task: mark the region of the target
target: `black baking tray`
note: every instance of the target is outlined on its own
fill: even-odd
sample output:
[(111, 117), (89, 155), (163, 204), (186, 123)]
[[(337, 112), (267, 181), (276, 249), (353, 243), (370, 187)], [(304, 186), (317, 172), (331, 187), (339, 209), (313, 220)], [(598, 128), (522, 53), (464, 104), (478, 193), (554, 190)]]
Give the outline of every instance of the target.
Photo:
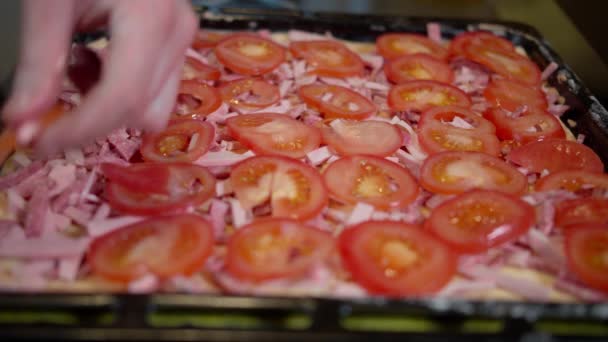
[[(318, 298), (293, 298), (168, 294), (139, 295), (131, 294), (64, 294), (0, 293), (0, 340), (24, 339), (29, 340), (149, 341), (242, 340), (262, 341), (271, 340), (333, 340), (366, 340), (380, 338), (427, 342), (450, 341), (608, 341), (608, 303), (572, 304), (496, 301), (475, 301), (440, 299), (394, 299), (376, 298), (349, 300)], [(450, 38), (462, 31), (478, 29), (491, 30), (524, 47), (532, 59), (542, 68), (555, 61), (560, 67), (547, 81), (557, 88), (571, 108), (562, 118), (577, 123), (571, 129), (576, 134), (586, 134), (585, 143), (594, 149), (608, 166), (608, 114), (605, 109), (534, 28), (520, 23), (499, 21), (352, 15), (278, 10), (234, 9), (199, 9), (202, 27), (213, 29), (248, 30), (266, 29), (275, 30), (299, 29), (323, 33), (327, 31), (340, 38), (373, 42), (377, 35), (390, 31), (399, 31), (425, 33), (428, 21), (441, 24), (442, 36)], [(79, 37), (86, 40), (93, 36)]]

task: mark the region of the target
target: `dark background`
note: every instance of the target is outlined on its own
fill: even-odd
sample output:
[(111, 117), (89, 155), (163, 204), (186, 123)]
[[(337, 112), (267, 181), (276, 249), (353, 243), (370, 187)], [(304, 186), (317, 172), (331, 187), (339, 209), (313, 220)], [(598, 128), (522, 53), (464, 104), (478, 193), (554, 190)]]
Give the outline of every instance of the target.
[[(536, 27), (552, 46), (583, 80), (604, 104), (608, 105), (608, 46), (603, 29), (607, 20), (608, 2), (601, 1), (571, 0), (349, 0), (219, 0), (195, 0), (194, 3), (216, 6), (245, 7), (266, 7), (296, 9), (307, 11), (324, 11), (416, 16), (432, 16), (507, 20), (523, 22)], [(0, 0), (0, 77), (4, 80), (16, 61), (18, 36), (18, 9), (20, 0)], [(49, 22), (54, 19), (48, 18)]]

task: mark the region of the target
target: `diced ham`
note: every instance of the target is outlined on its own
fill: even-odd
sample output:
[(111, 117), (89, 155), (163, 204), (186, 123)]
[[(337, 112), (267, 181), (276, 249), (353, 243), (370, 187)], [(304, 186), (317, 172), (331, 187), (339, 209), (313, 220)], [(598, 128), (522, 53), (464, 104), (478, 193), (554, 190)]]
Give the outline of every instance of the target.
[(560, 116), (570, 109), (570, 106), (563, 104), (552, 104), (548, 106), (548, 111), (552, 114), (559, 117)]
[(558, 278), (554, 283), (554, 287), (558, 290), (562, 291), (571, 295), (581, 300), (589, 302), (606, 302), (608, 299), (608, 295), (588, 288), (565, 279)]
[(153, 292), (157, 290), (160, 284), (159, 278), (152, 274), (148, 274), (140, 278), (130, 282), (128, 285), (128, 293), (149, 293)]
[(16, 237), (6, 237), (0, 241), (0, 257), (19, 258), (38, 259), (59, 258), (77, 256), (82, 254), (88, 247), (90, 240), (89, 238), (83, 238), (75, 239), (67, 237), (57, 233), (48, 233), (41, 237), (28, 239)]
[(349, 226), (358, 224), (367, 221), (371, 219), (374, 212), (374, 207), (366, 203), (358, 202), (355, 206), (351, 213), (346, 221), (346, 225)]
[(494, 282), (489, 280), (473, 280), (455, 279), (437, 293), (437, 297), (458, 297), (476, 293), (492, 289), (496, 286)]
[(430, 39), (438, 43), (442, 43), (441, 36), (441, 27), (439, 23), (432, 22), (428, 22), (430, 23), (427, 23), (427, 34), (429, 38)]
[(19, 211), (24, 210), (26, 206), (26, 202), (24, 198), (16, 191), (12, 189), (10, 189), (6, 191), (7, 195), (8, 205), (8, 209), (9, 213), (12, 213), (15, 217)]
[(468, 270), (467, 275), (473, 277), (473, 279), (484, 281), (494, 281), (497, 286), (522, 297), (526, 299), (540, 301), (549, 301), (551, 292), (549, 288), (539, 283), (523, 278), (517, 277), (502, 273), (498, 270), (493, 269), (480, 265), (476, 265)]
[(381, 69), (384, 63), (384, 61), (383, 57), (378, 55), (372, 54), (361, 54), (360, 56), (361, 58), (364, 62), (366, 64), (372, 68), (372, 70), (371, 74), (374, 75)]
[(68, 206), (63, 212), (63, 214), (70, 218), (75, 222), (79, 224), (84, 226), (88, 224), (92, 215), (88, 212), (83, 210), (72, 206)]
[(206, 167), (229, 166), (233, 165), (241, 161), (251, 157), (255, 156), (254, 152), (248, 151), (242, 154), (239, 154), (228, 151), (222, 151), (218, 152), (208, 152), (200, 158), (193, 162), (196, 164)]
[(83, 150), (80, 148), (74, 147), (76, 148), (69, 148), (64, 151), (64, 156), (67, 162), (78, 166), (83, 166), (85, 158)]
[(554, 73), (558, 68), (559, 67), (557, 63), (553, 62), (551, 62), (543, 71), (541, 74), (541, 80), (543, 81), (548, 79), (550, 75)]
[(214, 286), (203, 278), (199, 276), (186, 277), (182, 276), (175, 276), (171, 278), (170, 277), (169, 282), (176, 291), (190, 293), (214, 293), (218, 291)]
[(391, 121), (392, 124), (398, 125), (404, 128), (409, 134), (410, 138), (408, 142), (405, 146), (408, 150), (408, 151), (416, 160), (423, 161), (427, 158), (428, 155), (421, 148), (419, 143), (417, 134), (413, 128), (409, 124), (395, 116)]
[(327, 210), (326, 215), (330, 218), (334, 220), (339, 222), (343, 222), (347, 220), (348, 216), (344, 211), (336, 209), (331, 208)]
[(92, 218), (90, 219), (93, 221), (99, 221), (104, 220), (108, 218), (111, 212), (111, 210), (110, 206), (106, 203), (102, 203), (97, 209)]
[(250, 221), (251, 217), (251, 213), (245, 210), (241, 204), (237, 199), (228, 199), (231, 211), (232, 223), (234, 227), (238, 228), (246, 224)]
[(209, 215), (212, 223), (216, 239), (221, 239), (225, 235), (224, 231), (225, 227), (225, 217), (230, 207), (226, 202), (214, 199), (211, 203), (210, 211)]
[(202, 54), (195, 50), (191, 48), (188, 48), (186, 51), (185, 55), (188, 57), (190, 57), (208, 66), (209, 62)]
[(229, 107), (226, 103), (222, 103), (215, 111), (211, 113), (206, 116), (206, 120), (212, 122), (220, 123), (224, 123), (226, 119), (230, 118), (228, 117), (238, 116), (239, 114), (235, 112), (231, 113), (229, 113)]
[(21, 168), (10, 174), (0, 177), (0, 191), (13, 187), (23, 182), (29, 178), (36, 174), (44, 168), (44, 163), (41, 161), (34, 161), (26, 167)]
[(95, 183), (98, 178), (97, 174), (99, 171), (99, 166), (95, 166), (91, 171), (87, 177), (81, 192), (80, 193), (79, 199), (83, 199), (86, 195), (90, 194), (93, 187)]
[(12, 220), (0, 219), (0, 240), (1, 240), (8, 235), (11, 230), (17, 228), (18, 230), (18, 224), (16, 221)]
[(319, 79), (320, 81), (329, 85), (334, 85), (341, 86), (347, 88), (352, 88), (350, 84), (342, 79), (338, 78), (328, 77), (319, 77)]
[(76, 166), (72, 164), (61, 164), (52, 166), (48, 176), (49, 176), (49, 179), (53, 181), (53, 185), (50, 191), (49, 196), (54, 196), (59, 194), (65, 190), (69, 187), (75, 182), (76, 178)]
[(34, 192), (27, 206), (26, 215), (24, 221), (24, 229), (26, 237), (38, 237), (43, 233), (45, 226), (45, 220), (50, 206), (48, 194), (49, 194), (48, 189), (43, 187)]
[(69, 281), (73, 281), (76, 279), (81, 262), (83, 256), (76, 256), (72, 257), (63, 258), (59, 259), (58, 270), (58, 278)]
[(323, 146), (316, 149), (308, 153), (307, 153), (306, 157), (310, 164), (314, 166), (317, 166), (321, 164), (327, 160), (328, 158), (332, 156), (332, 154), (327, 146)]
[(300, 87), (306, 85), (312, 84), (313, 83), (317, 80), (317, 76), (315, 75), (307, 75), (295, 79), (295, 85), (296, 87)]
[(334, 39), (328, 32), (324, 35), (307, 31), (304, 31), (292, 29), (287, 32), (287, 36), (289, 41), (293, 42), (300, 41), (306, 41), (321, 40)]
[(543, 262), (555, 272), (562, 272), (566, 270), (566, 259), (560, 248), (550, 241), (548, 237), (540, 231), (536, 229), (531, 229), (528, 233), (528, 242), (533, 252), (540, 257)]
[(47, 218), (51, 221), (49, 224), (50, 226), (55, 228), (56, 231), (60, 232), (64, 230), (69, 227), (71, 223), (71, 219), (70, 218), (66, 216), (61, 214), (55, 213), (49, 210), (49, 212), (47, 212)]
[(279, 86), (279, 90), (281, 97), (285, 97), (288, 93), (292, 87), (294, 83), (294, 81), (290, 80), (284, 80), (280, 82)]
[(86, 227), (90, 236), (94, 237), (103, 235), (120, 228), (126, 226), (133, 224), (140, 221), (144, 220), (144, 218), (139, 216), (121, 216), (114, 218), (109, 218), (89, 221), (86, 225)]
[(369, 81), (364, 83), (364, 86), (369, 89), (377, 90), (383, 92), (388, 92), (389, 88), (389, 86), (381, 83)]
[(139, 149), (141, 144), (141, 140), (136, 138), (131, 139), (125, 128), (121, 128), (114, 131), (108, 135), (107, 139), (110, 144), (116, 151), (120, 157), (127, 161), (131, 159)]

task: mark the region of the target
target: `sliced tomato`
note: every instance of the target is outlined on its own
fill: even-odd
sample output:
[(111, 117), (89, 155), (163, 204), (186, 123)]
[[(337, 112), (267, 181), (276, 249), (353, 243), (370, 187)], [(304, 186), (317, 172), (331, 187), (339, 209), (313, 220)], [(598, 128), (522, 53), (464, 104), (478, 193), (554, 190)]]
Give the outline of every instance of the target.
[(539, 191), (562, 190), (573, 192), (577, 192), (596, 189), (603, 191), (608, 192), (608, 174), (604, 174), (578, 170), (566, 170), (553, 173), (539, 179), (536, 184), (536, 190)]
[(286, 60), (286, 52), (285, 48), (270, 40), (256, 35), (239, 33), (230, 35), (219, 42), (215, 48), (215, 54), (219, 62), (234, 72), (242, 75), (257, 76), (270, 72), (276, 68)]
[(478, 132), (491, 133), (495, 133), (496, 130), (493, 124), (482, 116), (466, 108), (454, 106), (441, 106), (432, 108), (422, 113), (419, 122), (419, 126), (423, 126), (433, 122), (443, 124), (449, 127), (474, 130)]
[(186, 118), (202, 120), (207, 115), (218, 109), (222, 103), (219, 92), (213, 87), (203, 83), (193, 80), (185, 80), (181, 82), (175, 112), (172, 117), (176, 119), (181, 118)]
[(496, 135), (502, 140), (515, 140), (524, 143), (545, 139), (554, 138), (565, 138), (565, 133), (558, 119), (550, 113), (542, 110), (531, 108), (517, 117), (511, 117), (510, 113), (498, 108), (491, 108), (484, 113), (484, 117), (493, 122), (496, 127)]
[(437, 106), (446, 106), (450, 105), (469, 108), (471, 104), (469, 97), (461, 90), (448, 84), (427, 80), (419, 80), (404, 83), (394, 86), (390, 89), (387, 101), (389, 106), (396, 111), (404, 111), (413, 110), (422, 112)]
[(236, 278), (251, 281), (262, 281), (280, 278), (295, 278), (303, 276), (315, 266), (327, 259), (334, 246), (334, 242), (331, 234), (295, 220), (274, 218), (258, 220), (239, 229), (229, 240), (225, 262), (227, 271)]
[(427, 232), (415, 225), (388, 221), (369, 221), (344, 230), (339, 237), (338, 244), (343, 263), (355, 281), (372, 293), (393, 296), (419, 296), (431, 294), (443, 288), (455, 275), (457, 270), (458, 256), (443, 243)]
[(192, 48), (198, 50), (213, 48), (217, 45), (219, 41), (225, 38), (226, 34), (222, 33), (215, 32), (203, 30), (199, 30), (195, 36), (194, 40), (192, 44)]
[(421, 147), (429, 154), (434, 154), (446, 151), (467, 151), (482, 152), (490, 155), (497, 156), (500, 154), (500, 142), (494, 133), (479, 131), (472, 129), (465, 129), (453, 127), (445, 124), (441, 124), (434, 122), (429, 122), (418, 129), (418, 137)]
[(197, 120), (186, 119), (173, 122), (162, 132), (154, 134), (148, 133), (143, 136), (140, 152), (145, 161), (164, 162), (191, 162), (196, 160), (206, 153), (209, 149), (215, 138), (215, 129), (210, 123)]
[(230, 183), (240, 204), (246, 209), (251, 209), (257, 206), (270, 202), (273, 217), (300, 219), (306, 219), (316, 216), (328, 202), (326, 189), (319, 172), (315, 169), (299, 161), (285, 157), (273, 156), (256, 156), (239, 163), (234, 167), (230, 177)]
[(182, 70), (182, 80), (214, 81), (220, 80), (221, 73), (218, 69), (205, 64), (194, 58), (187, 56)]
[(516, 197), (496, 191), (482, 190), (474, 190), (459, 195), (442, 203), (432, 211), (430, 216), (425, 223), (426, 228), (458, 252), (470, 254), (482, 253), (493, 247), (512, 241), (527, 232), (535, 222), (535, 212), (533, 207)]
[(528, 187), (527, 178), (514, 167), (500, 159), (483, 153), (473, 152), (442, 152), (434, 155), (425, 160), (420, 170), (420, 183), (427, 191), (443, 194), (457, 194), (474, 189), (494, 190), (515, 195), (522, 195)]
[(229, 82), (221, 86), (219, 90), (222, 100), (238, 111), (245, 111), (258, 110), (272, 105), (280, 101), (279, 87), (260, 79), (246, 78)]
[(332, 40), (314, 40), (312, 41), (299, 41), (290, 43), (290, 50), (295, 57), (305, 59), (313, 68), (312, 72), (320, 76), (337, 77), (339, 78), (362, 75), (364, 70), (364, 64), (359, 55), (350, 50), (346, 45), (340, 42)]
[(344, 87), (334, 85), (312, 84), (299, 88), (298, 93), (301, 99), (308, 105), (317, 109), (324, 114), (326, 118), (341, 118), (357, 120), (365, 119), (373, 114), (377, 109), (375, 105), (368, 99), (364, 96), (354, 91)]
[(449, 51), (450, 55), (454, 57), (457, 56), (463, 56), (465, 53), (465, 46), (471, 45), (486, 46), (496, 50), (515, 51), (515, 47), (510, 41), (489, 32), (483, 31), (475, 31), (473, 32), (465, 32), (458, 35), (450, 42)]
[(100, 169), (104, 176), (111, 182), (127, 188), (133, 192), (152, 193), (159, 193), (161, 194), (165, 192), (165, 186), (169, 180), (169, 169), (165, 164), (159, 163), (134, 163), (128, 166), (123, 166), (111, 163), (102, 163)]
[(418, 80), (432, 80), (445, 83), (451, 83), (454, 77), (453, 73), (449, 65), (443, 61), (430, 56), (426, 54), (413, 54), (399, 57), (385, 63), (384, 71), (387, 77), (391, 82), (399, 84), (409, 81)]
[(402, 208), (413, 202), (419, 192), (418, 184), (409, 171), (398, 164), (379, 157), (357, 155), (344, 157), (330, 164), (328, 168), (324, 171), (323, 176), (331, 197), (340, 202), (352, 204), (359, 202), (364, 202), (381, 209), (396, 208)]
[[(215, 178), (206, 168), (192, 164), (180, 163), (162, 163), (169, 171), (169, 178), (163, 183), (157, 184), (154, 193), (138, 191), (137, 187), (120, 182), (107, 182), (105, 193), (107, 200), (112, 208), (124, 214), (142, 215), (147, 216), (184, 212), (190, 208), (194, 208), (201, 205), (215, 194)], [(152, 179), (142, 179), (138, 186), (142, 186), (157, 179), (155, 173), (159, 167), (156, 163), (143, 163), (141, 164), (132, 164), (128, 169), (132, 168), (136, 171), (127, 170), (128, 173), (134, 172), (143, 176), (150, 174), (154, 175)], [(152, 168), (151, 172), (145, 169)]]
[(547, 110), (547, 102), (544, 93), (536, 86), (532, 86), (519, 82), (506, 79), (493, 79), (484, 91), (484, 96), (492, 106), (501, 108), (510, 112), (514, 112), (522, 109), (524, 106), (536, 108), (543, 110)]
[(535, 172), (541, 172), (545, 170), (552, 172), (564, 170), (581, 170), (593, 172), (603, 172), (604, 166), (600, 158), (593, 150), (586, 146), (576, 142), (563, 139), (549, 139), (530, 143), (515, 149), (507, 156), (508, 160), (529, 170)]
[(594, 223), (604, 223), (608, 224), (608, 199), (588, 198), (580, 198), (563, 201), (556, 206), (555, 215), (555, 226), (563, 227), (575, 224)]
[(608, 225), (604, 224), (584, 224), (569, 227), (565, 233), (565, 250), (569, 269), (580, 279), (587, 285), (601, 291), (608, 292), (608, 261), (606, 255), (608, 255)]
[(284, 114), (262, 113), (254, 114), (242, 115), (230, 118), (226, 122), (229, 134), (238, 141), (248, 146), (260, 155), (276, 155), (289, 157), (298, 159), (305, 157), (307, 153), (319, 147), (321, 140), (321, 134), (318, 128), (307, 125)]
[(529, 59), (513, 51), (510, 51), (490, 46), (472, 44), (464, 47), (466, 57), (475, 62), (482, 64), (503, 77), (519, 81), (523, 83), (535, 86), (539, 84), (541, 73), (537, 65)]
[(335, 151), (339, 154), (344, 156), (360, 154), (372, 155), (384, 157), (391, 155), (403, 144), (403, 137), (400, 129), (390, 123), (378, 121), (362, 121), (340, 120), (333, 120), (329, 126), (322, 129), (323, 140), (327, 144)]
[(387, 59), (393, 59), (400, 56), (421, 53), (433, 56), (438, 59), (443, 60), (447, 58), (448, 52), (446, 48), (425, 36), (417, 34), (395, 33), (388, 33), (378, 37), (376, 41), (376, 47), (380, 55)]
[(214, 239), (211, 225), (198, 215), (185, 214), (174, 216), (156, 217), (117, 229), (96, 239), (91, 243), (87, 257), (88, 262), (93, 272), (109, 280), (126, 282), (137, 279), (149, 274), (164, 278), (180, 275), (188, 276), (202, 269), (213, 248)]

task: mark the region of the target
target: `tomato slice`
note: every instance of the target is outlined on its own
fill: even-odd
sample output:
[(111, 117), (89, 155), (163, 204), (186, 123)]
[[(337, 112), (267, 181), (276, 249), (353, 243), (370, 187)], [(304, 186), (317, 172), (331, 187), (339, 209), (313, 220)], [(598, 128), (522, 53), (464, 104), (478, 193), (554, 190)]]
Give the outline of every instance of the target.
[(482, 253), (491, 248), (516, 239), (528, 231), (535, 221), (535, 213), (534, 208), (525, 202), (513, 196), (496, 191), (482, 190), (474, 190), (459, 195), (441, 204), (432, 211), (430, 216), (425, 223), (425, 227), (443, 241), (460, 253), (473, 254)]
[(327, 259), (334, 246), (334, 242), (331, 234), (295, 220), (274, 218), (258, 220), (239, 229), (229, 240), (225, 263), (227, 271), (235, 277), (240, 279), (252, 281), (262, 281), (280, 278), (296, 278), (304, 275), (316, 265)]
[(493, 124), (482, 116), (466, 108), (454, 106), (443, 106), (432, 108), (422, 113), (419, 121), (419, 125), (422, 126), (432, 122), (443, 124), (449, 127), (474, 130), (478, 132), (495, 133), (496, 130)]
[(260, 79), (247, 78), (229, 82), (221, 86), (219, 90), (222, 100), (238, 111), (258, 110), (272, 105), (280, 101), (279, 87)]
[(566, 170), (553, 173), (539, 179), (536, 184), (536, 191), (564, 190), (577, 193), (581, 191), (597, 189), (606, 192), (608, 191), (608, 174), (604, 174), (578, 170)]
[(337, 77), (339, 78), (362, 75), (364, 70), (364, 64), (359, 55), (350, 50), (346, 45), (337, 41), (329, 40), (314, 40), (312, 41), (299, 41), (290, 43), (290, 50), (295, 57), (305, 59), (313, 68), (312, 72), (320, 76)]
[[(107, 182), (105, 194), (110, 205), (114, 209), (124, 214), (145, 215), (143, 216), (177, 213), (199, 206), (215, 194), (215, 179), (212, 174), (203, 167), (192, 164), (180, 163), (162, 163), (168, 169), (169, 177), (164, 183), (157, 184), (153, 194), (149, 191), (145, 192), (137, 191), (137, 187), (119, 182)], [(140, 164), (133, 164), (127, 167), (129, 173), (133, 172), (147, 177), (148, 174), (154, 174), (160, 165), (153, 163), (142, 163)], [(157, 179), (156, 175), (151, 179), (143, 180), (138, 184), (142, 186)], [(152, 168), (151, 172), (145, 169)]]
[(510, 113), (498, 108), (491, 108), (484, 113), (484, 117), (493, 122), (496, 127), (496, 133), (499, 139), (504, 140), (515, 140), (524, 143), (545, 139), (554, 138), (565, 138), (565, 133), (558, 119), (550, 113), (538, 109), (530, 108), (518, 117), (511, 117)]
[(226, 34), (222, 33), (215, 32), (203, 30), (199, 30), (196, 34), (194, 40), (192, 44), (192, 48), (198, 50), (213, 48), (216, 46), (219, 41), (225, 38)]
[(386, 63), (385, 64), (384, 71), (388, 79), (392, 82), (397, 84), (415, 80), (432, 80), (445, 83), (451, 83), (454, 78), (453, 72), (448, 64), (443, 61), (425, 54), (414, 54), (398, 57)]
[(352, 204), (359, 202), (364, 202), (381, 209), (396, 208), (402, 208), (413, 202), (419, 192), (418, 184), (408, 170), (395, 163), (379, 157), (358, 155), (345, 157), (331, 163), (324, 172), (323, 176), (331, 197), (341, 202)]
[(388, 221), (369, 221), (344, 230), (339, 237), (338, 244), (343, 263), (351, 274), (354, 280), (372, 293), (393, 296), (419, 296), (431, 294), (441, 289), (453, 278), (457, 270), (458, 256), (443, 243), (427, 232), (417, 226), (408, 224)]
[(516, 80), (529, 85), (539, 85), (541, 73), (537, 65), (529, 59), (513, 51), (510, 51), (490, 46), (472, 44), (464, 47), (466, 57), (475, 62), (479, 63), (506, 78)]
[(185, 80), (210, 81), (216, 81), (220, 79), (221, 73), (218, 69), (203, 63), (196, 59), (187, 56), (182, 70), (182, 79)]
[(489, 32), (481, 31), (475, 31), (473, 32), (465, 32), (458, 35), (450, 42), (449, 51), (451, 56), (463, 56), (465, 53), (465, 46), (471, 45), (486, 46), (496, 50), (515, 51), (515, 47), (510, 41)]
[(211, 225), (200, 216), (187, 214), (173, 216), (155, 217), (120, 228), (98, 238), (93, 241), (89, 248), (87, 259), (94, 273), (111, 280), (125, 282), (137, 279), (150, 273), (162, 278), (167, 278), (178, 275), (190, 275), (202, 269), (206, 260), (211, 253), (213, 248), (214, 239)]
[(542, 110), (547, 109), (547, 102), (544, 93), (537, 87), (532, 86), (515, 81), (504, 79), (494, 79), (486, 88), (484, 91), (484, 96), (491, 105), (495, 107), (499, 107), (510, 112), (514, 112), (520, 110), (524, 106), (538, 108)]
[(608, 292), (608, 261), (606, 257), (608, 254), (608, 225), (604, 224), (584, 224), (573, 226), (566, 230), (565, 235), (565, 248), (569, 269), (587, 285), (601, 291)]
[(608, 224), (608, 199), (588, 198), (579, 198), (564, 201), (559, 203), (556, 207), (555, 214), (555, 225), (561, 227), (577, 224), (600, 223)]
[(286, 60), (286, 49), (270, 40), (256, 35), (239, 33), (230, 35), (219, 42), (215, 48), (215, 54), (219, 62), (234, 72), (242, 75), (257, 76), (270, 72), (276, 68)]
[(360, 121), (342, 120), (340, 119), (332, 121), (329, 127), (324, 127), (322, 130), (323, 141), (339, 154), (343, 156), (362, 154), (384, 157), (391, 155), (403, 144), (403, 137), (400, 129), (393, 125), (386, 122), (376, 121)]
[(531, 171), (540, 173), (544, 170), (551, 172), (566, 170), (582, 170), (592, 172), (603, 172), (604, 166), (600, 158), (593, 150), (586, 146), (576, 142), (563, 139), (549, 139), (530, 143), (515, 149), (507, 156), (507, 160), (524, 167)]
[(234, 167), (230, 177), (230, 182), (237, 198), (245, 209), (251, 209), (259, 205), (270, 202), (273, 217), (300, 219), (306, 219), (316, 216), (327, 203), (327, 191), (319, 172), (315, 169), (299, 161), (285, 157), (273, 156), (256, 156), (241, 162)]
[(299, 96), (307, 105), (317, 109), (324, 114), (326, 118), (341, 118), (357, 120), (362, 120), (374, 114), (377, 109), (375, 105), (368, 99), (364, 96), (354, 91), (344, 87), (333, 85), (314, 84), (301, 87), (298, 91)]
[(152, 193), (159, 193), (161, 194), (165, 192), (164, 187), (169, 180), (170, 175), (169, 170), (165, 164), (157, 163), (136, 163), (132, 164), (127, 167), (111, 163), (103, 163), (100, 167), (101, 173), (111, 182), (127, 188), (133, 192)]
[(173, 122), (162, 132), (155, 134), (144, 134), (140, 151), (145, 161), (164, 162), (191, 162), (196, 160), (206, 153), (209, 149), (215, 138), (215, 129), (210, 123), (197, 120), (186, 119)]
[(393, 33), (388, 33), (378, 37), (376, 41), (376, 47), (380, 55), (387, 59), (393, 59), (400, 56), (421, 53), (433, 56), (438, 59), (443, 60), (447, 58), (448, 52), (446, 48), (425, 36), (417, 34)]
[(461, 90), (448, 84), (427, 80), (419, 80), (404, 83), (394, 86), (390, 89), (387, 101), (389, 106), (396, 111), (403, 111), (414, 110), (422, 112), (437, 106), (446, 106), (450, 105), (469, 108), (471, 104), (469, 97)]
[(430, 155), (446, 151), (467, 151), (482, 152), (490, 155), (497, 156), (500, 154), (500, 142), (494, 133), (485, 132), (474, 129), (465, 129), (453, 127), (446, 124), (442, 124), (434, 122), (429, 122), (421, 126), (418, 130), (418, 136), (421, 147)]
[(267, 155), (276, 155), (294, 158), (301, 158), (305, 157), (307, 153), (319, 147), (321, 140), (321, 134), (318, 128), (307, 125), (284, 114), (262, 113), (254, 114), (242, 115), (230, 118), (226, 122), (229, 134), (235, 139), (254, 150), (256, 154)]
[(171, 116), (175, 119), (182, 118), (188, 118), (201, 120), (207, 115), (218, 109), (222, 103), (219, 92), (213, 87), (203, 83), (193, 80), (185, 80), (181, 82), (175, 113)]
[(500, 159), (483, 153), (473, 152), (442, 152), (434, 155), (425, 160), (420, 171), (420, 183), (422, 187), (431, 192), (443, 194), (458, 194), (475, 188), (489, 190), (493, 190), (516, 195), (522, 195), (528, 187), (527, 178), (514, 167)]

